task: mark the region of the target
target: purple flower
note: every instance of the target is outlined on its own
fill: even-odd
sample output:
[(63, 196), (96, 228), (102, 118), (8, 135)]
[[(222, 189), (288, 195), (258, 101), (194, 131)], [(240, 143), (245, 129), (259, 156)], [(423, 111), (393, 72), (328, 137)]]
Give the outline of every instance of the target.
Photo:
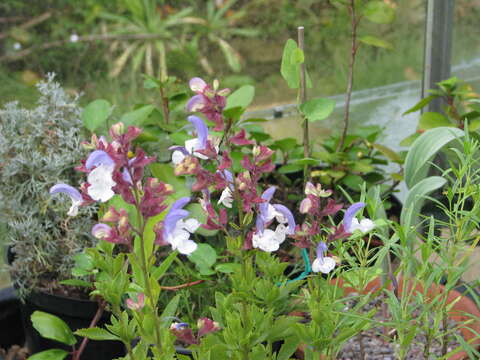
[(190, 234), (195, 232), (200, 225), (198, 221), (192, 218), (184, 220), (190, 213), (182, 208), (190, 202), (190, 197), (185, 197), (178, 200), (174, 203), (165, 217), (162, 237), (164, 242), (165, 241), (170, 244), (174, 250), (176, 249), (183, 254), (188, 255), (194, 252), (198, 245), (190, 239)]
[(81, 204), (82, 206), (83, 200), (82, 196), (77, 189), (71, 186), (66, 184), (61, 183), (55, 185), (51, 187), (49, 193), (52, 195), (59, 193), (63, 193), (68, 195), (72, 202), (72, 204), (67, 214), (70, 216), (76, 216), (78, 213), (78, 209)]
[(105, 240), (106, 239), (111, 236), (112, 229), (109, 225), (102, 223), (98, 223), (92, 227), (91, 234), (96, 238)]
[(103, 165), (115, 167), (115, 163), (113, 159), (108, 155), (108, 153), (102, 150), (94, 150), (89, 156), (86, 161), (85, 166), (89, 171), (93, 166), (97, 167)]
[(193, 155), (201, 159), (208, 159), (205, 156), (197, 152), (197, 150), (203, 150), (207, 147), (208, 133), (208, 128), (205, 124), (203, 120), (196, 116), (189, 116), (188, 121), (194, 125), (197, 135), (197, 137), (192, 139), (187, 140), (184, 147), (176, 146), (170, 148), (170, 150), (174, 150), (172, 157), (172, 162), (176, 165), (182, 162), (185, 157), (189, 155)]
[(327, 250), (327, 246), (322, 240), (317, 246), (316, 253), (317, 257), (316, 258), (312, 264), (312, 271), (315, 272), (321, 272), (325, 274), (327, 274), (332, 270), (335, 268), (336, 264), (335, 260), (333, 258), (329, 257), (325, 257), (324, 254)]
[(359, 222), (355, 215), (362, 209), (367, 205), (362, 202), (358, 202), (353, 204), (347, 209), (345, 213), (343, 222), (344, 230), (349, 233), (353, 233), (355, 230), (359, 230), (364, 233), (369, 231), (373, 229), (375, 225), (372, 220), (367, 218), (363, 219)]

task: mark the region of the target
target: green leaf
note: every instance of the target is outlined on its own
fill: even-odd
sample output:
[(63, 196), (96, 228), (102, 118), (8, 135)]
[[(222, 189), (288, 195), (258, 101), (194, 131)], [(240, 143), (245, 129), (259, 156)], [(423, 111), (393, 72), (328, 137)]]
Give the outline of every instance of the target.
[(366, 5), (363, 11), (364, 16), (370, 21), (374, 23), (381, 24), (388, 24), (392, 22), (395, 18), (395, 9), (390, 6), (386, 3), (382, 1), (369, 1)]
[(434, 99), (437, 97), (432, 95), (431, 95), (422, 99), (415, 105), (411, 108), (404, 112), (402, 115), (406, 115), (410, 113), (415, 112), (421, 109), (427, 105)]
[(421, 116), (419, 123), (419, 129), (424, 130), (428, 130), (433, 128), (440, 127), (445, 126), (443, 127), (453, 126), (453, 125), (446, 117), (439, 113), (435, 112), (424, 112)]
[(238, 263), (224, 263), (216, 266), (215, 269), (217, 272), (228, 273), (232, 273), (240, 271), (241, 267), (242, 266)]
[(404, 171), (405, 181), (408, 188), (412, 188), (416, 184), (426, 177), (426, 175), (430, 166), (429, 162), (446, 144), (455, 139), (464, 135), (463, 131), (457, 128), (447, 127), (439, 127), (427, 131), (417, 138), (410, 149), (405, 160)]
[(300, 159), (292, 161), (292, 164), (299, 165), (303, 165), (301, 166), (308, 165), (317, 165), (319, 164), (319, 160), (318, 159), (308, 158), (302, 158), (304, 159)]
[(306, 102), (300, 105), (300, 109), (307, 119), (311, 122), (323, 120), (329, 117), (334, 110), (336, 104), (334, 100), (327, 98), (319, 98), (317, 99), (313, 99)]
[(281, 76), (285, 79), (287, 83), (290, 88), (295, 89), (299, 87), (300, 78), (299, 71), (299, 65), (304, 62), (304, 56), (303, 52), (299, 49), (296, 42), (292, 39), (288, 39), (284, 47), (281, 65)]
[(122, 122), (126, 127), (129, 126), (134, 126), (141, 127), (143, 126), (143, 122), (146, 121), (149, 116), (153, 111), (156, 108), (152, 105), (145, 105), (133, 111), (129, 112), (125, 114), (120, 118), (120, 122)]
[(389, 50), (393, 50), (394, 48), (392, 44), (382, 39), (378, 38), (374, 36), (366, 35), (367, 36), (363, 36), (358, 40), (361, 42), (368, 45), (387, 49)]
[(181, 294), (176, 294), (178, 295), (174, 296), (166, 306), (161, 315), (161, 319), (166, 321), (163, 321), (163, 325), (164, 327), (168, 327), (171, 322), (172, 317), (174, 317), (177, 310), (178, 306), (181, 296)]
[(204, 244), (198, 244), (197, 248), (192, 254), (188, 255), (189, 260), (195, 264), (201, 275), (210, 275), (214, 272), (210, 269), (215, 263), (217, 259), (217, 254), (214, 248), (208, 244), (202, 243)]
[(251, 85), (244, 85), (238, 89), (228, 96), (227, 101), (225, 108), (227, 110), (236, 107), (240, 107), (246, 109), (252, 102), (254, 98), (255, 92), (255, 87)]
[(433, 176), (424, 179), (420, 181), (413, 186), (408, 193), (404, 204), (402, 208), (400, 219), (401, 225), (408, 229), (412, 226), (416, 225), (416, 220), (424, 202), (426, 196), (435, 190), (441, 187), (446, 183), (446, 179), (438, 176)]
[(421, 134), (417, 132), (405, 138), (400, 142), (400, 146), (406, 147), (411, 146), (416, 139), (421, 135)]
[(39, 311), (35, 311), (31, 316), (31, 320), (34, 328), (45, 338), (54, 340), (58, 341), (67, 345), (73, 345), (76, 343), (76, 339), (69, 327), (63, 320), (56, 316), (43, 312)]
[(220, 48), (224, 55), (230, 68), (235, 72), (239, 72), (241, 69), (240, 54), (226, 41), (220, 38), (217, 38), (217, 43), (219, 44)]
[(178, 251), (174, 251), (169, 254), (169, 256), (162, 261), (159, 266), (154, 269), (152, 273), (152, 277), (157, 281), (162, 277), (169, 268), (178, 255)]
[(185, 184), (185, 179), (181, 177), (177, 177), (174, 173), (174, 169), (170, 164), (160, 163), (154, 163), (148, 166), (153, 176), (157, 178), (161, 181), (168, 184), (172, 185), (176, 192), (171, 196), (175, 200), (186, 196), (190, 196), (191, 192), (190, 191)]
[(355, 191), (360, 192), (360, 187), (364, 181), (360, 176), (351, 174), (346, 176), (342, 179), (342, 181), (346, 186)]
[(294, 138), (285, 138), (276, 141), (269, 147), (273, 150), (275, 150), (279, 149), (285, 152), (292, 150), (297, 146), (297, 140)]
[[(186, 208), (190, 213), (190, 217), (194, 218), (200, 222), (198, 223), (205, 224), (207, 221), (208, 215), (199, 203), (190, 203)], [(202, 228), (204, 227), (199, 227), (196, 231), (195, 233), (202, 236), (213, 236), (217, 234), (219, 230), (209, 230)]]
[(476, 119), (469, 122), (468, 130), (471, 132), (476, 131), (479, 129), (480, 129), (480, 119)]
[(393, 150), (383, 145), (374, 143), (372, 146), (379, 151), (387, 158), (391, 161), (396, 163), (401, 164), (403, 163), (403, 159)]
[(304, 170), (302, 165), (294, 164), (288, 164), (281, 166), (278, 170), (278, 172), (282, 174), (293, 173)]
[(85, 107), (81, 115), (81, 117), (83, 124), (89, 131), (94, 132), (104, 124), (105, 124), (107, 119), (110, 115), (112, 110), (111, 104), (107, 100), (99, 99), (91, 102)]
[(86, 328), (75, 330), (75, 334), (79, 336), (85, 337), (92, 340), (121, 340), (119, 337), (111, 333), (107, 330), (102, 328), (94, 327), (90, 328)]
[(78, 279), (69, 279), (61, 281), (60, 280), (60, 284), (68, 285), (73, 286), (83, 287), (92, 288), (93, 286), (93, 284), (87, 281), (82, 280)]
[(32, 355), (27, 358), (30, 360), (63, 360), (69, 354), (67, 351), (60, 349), (51, 349), (49, 350), (43, 351)]

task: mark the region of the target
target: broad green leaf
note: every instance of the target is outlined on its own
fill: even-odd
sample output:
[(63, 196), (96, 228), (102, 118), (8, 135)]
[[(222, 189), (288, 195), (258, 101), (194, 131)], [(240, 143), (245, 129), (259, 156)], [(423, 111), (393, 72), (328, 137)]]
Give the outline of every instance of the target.
[(89, 131), (93, 132), (105, 124), (107, 119), (111, 115), (112, 108), (111, 104), (107, 100), (99, 99), (91, 102), (85, 107), (81, 115), (81, 117), (83, 124)]
[(297, 146), (297, 140), (294, 138), (285, 138), (276, 141), (269, 147), (273, 150), (279, 149), (285, 152), (292, 150)]
[(392, 22), (395, 18), (395, 9), (390, 6), (384, 1), (369, 1), (365, 6), (363, 13), (365, 17), (369, 20), (374, 23), (381, 24), (387, 24)]
[(27, 358), (30, 360), (61, 360), (66, 359), (64, 358), (70, 354), (66, 351), (62, 349), (49, 349), (51, 350), (46, 350), (32, 355)]
[(299, 71), (299, 65), (304, 62), (304, 56), (303, 52), (299, 49), (296, 42), (292, 39), (288, 39), (284, 47), (281, 65), (281, 76), (285, 79), (287, 83), (290, 88), (295, 89), (299, 87), (300, 78)]
[(298, 164), (288, 164), (280, 167), (278, 170), (279, 173), (284, 174), (293, 173), (298, 172), (303, 170), (303, 166)]
[(241, 267), (242, 266), (238, 263), (223, 263), (216, 266), (215, 265), (215, 270), (219, 272), (226, 273), (232, 273), (240, 271)]
[(300, 165), (304, 166), (305, 165), (317, 165), (319, 164), (319, 160), (318, 159), (308, 158), (302, 158), (304, 159), (300, 159), (292, 161), (292, 164)]
[(464, 131), (457, 128), (447, 127), (439, 127), (427, 131), (414, 141), (406, 157), (404, 167), (405, 181), (408, 188), (411, 188), (423, 179), (424, 179), (430, 166), (429, 162), (445, 145), (456, 138), (464, 136)]
[(424, 202), (426, 196), (435, 190), (441, 187), (446, 183), (446, 179), (438, 176), (433, 176), (424, 179), (415, 184), (409, 191), (406, 198), (405, 202), (402, 208), (400, 219), (400, 223), (408, 229), (412, 226), (416, 226), (416, 220)]
[(401, 164), (403, 161), (401, 157), (393, 150), (383, 145), (374, 143), (376, 144), (372, 144), (373, 147), (379, 151), (386, 157), (391, 161)]
[(226, 105), (225, 110), (236, 107), (240, 107), (246, 109), (250, 105), (254, 98), (255, 90), (254, 86), (250, 85), (244, 85), (238, 89), (228, 96)]
[(360, 187), (364, 181), (361, 176), (351, 174), (346, 176), (342, 179), (342, 181), (346, 186), (355, 191), (360, 191)]
[(475, 119), (470, 122), (468, 127), (469, 131), (478, 131), (476, 130), (480, 129), (480, 119)]
[(111, 333), (107, 330), (102, 328), (94, 327), (90, 328), (86, 328), (75, 330), (75, 334), (93, 340), (121, 340), (119, 337)]
[[(190, 203), (186, 208), (190, 213), (189, 217), (194, 218), (200, 222), (198, 223), (205, 224), (207, 221), (208, 215), (199, 203)], [(202, 228), (204, 227), (199, 227), (196, 231), (195, 233), (202, 236), (213, 236), (218, 233), (218, 230), (209, 230)]]
[(131, 125), (132, 126), (142, 127), (144, 122), (149, 116), (153, 111), (156, 108), (152, 105), (145, 105), (133, 111), (129, 112), (125, 114), (120, 118), (120, 122), (122, 122), (126, 127)]
[(419, 137), (420, 137), (421, 134), (417, 132), (415, 132), (415, 133), (405, 138), (400, 142), (400, 146), (407, 147), (411, 146), (415, 140)]
[(175, 194), (171, 195), (174, 200), (187, 196), (190, 196), (191, 192), (190, 191), (185, 184), (185, 179), (181, 177), (177, 177), (174, 173), (174, 169), (170, 164), (160, 163), (154, 163), (149, 166), (150, 170), (153, 176), (157, 178), (161, 181), (168, 184), (172, 185), (175, 190)]
[(313, 99), (306, 102), (300, 105), (300, 109), (307, 119), (311, 122), (323, 120), (329, 117), (334, 110), (336, 104), (334, 100), (327, 98), (319, 98), (317, 99)]
[(197, 248), (192, 254), (188, 255), (189, 260), (193, 262), (196, 266), (199, 271), (201, 275), (209, 275), (214, 272), (210, 269), (215, 263), (217, 259), (217, 253), (213, 247), (204, 243), (200, 243)]
[(421, 116), (420, 120), (419, 121), (419, 129), (423, 130), (427, 130), (432, 129), (438, 127), (446, 127), (454, 125), (443, 115), (439, 113), (435, 112), (424, 112)]
[(431, 95), (426, 97), (421, 100), (411, 108), (404, 112), (402, 115), (406, 115), (410, 113), (415, 112), (421, 109), (427, 105), (434, 99), (437, 97), (432, 95)]
[(39, 332), (42, 337), (58, 341), (67, 345), (73, 345), (76, 343), (76, 339), (68, 325), (64, 321), (58, 317), (51, 314), (40, 311), (35, 311), (31, 316), (31, 320), (34, 328)]
[(359, 41), (368, 45), (383, 48), (390, 50), (394, 49), (393, 45), (385, 40), (379, 38), (374, 36), (367, 35), (359, 38)]

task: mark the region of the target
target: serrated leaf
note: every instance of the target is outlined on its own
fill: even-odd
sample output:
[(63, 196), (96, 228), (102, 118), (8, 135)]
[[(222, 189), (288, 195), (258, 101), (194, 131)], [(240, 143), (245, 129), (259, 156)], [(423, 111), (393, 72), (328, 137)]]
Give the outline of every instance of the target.
[(75, 330), (75, 334), (93, 340), (121, 340), (119, 337), (111, 333), (107, 330), (102, 328), (94, 327), (90, 328), (86, 328)]
[(252, 103), (255, 93), (255, 89), (253, 85), (249, 85), (242, 86), (227, 97), (227, 102), (225, 108), (227, 110), (236, 107), (240, 107), (245, 109)]
[(98, 99), (91, 102), (86, 106), (82, 112), (81, 117), (83, 124), (89, 131), (94, 132), (103, 125), (106, 124), (106, 119), (110, 116), (112, 109), (112, 105), (106, 100), (102, 99)]
[(434, 99), (437, 97), (432, 95), (431, 95), (422, 99), (416, 104), (411, 108), (404, 112), (402, 115), (406, 115), (410, 113), (415, 112), (421, 109), (427, 105)]
[(73, 345), (76, 343), (76, 339), (68, 325), (64, 321), (58, 317), (51, 314), (40, 311), (35, 311), (31, 316), (31, 320), (34, 328), (39, 332), (42, 337), (58, 341), (67, 345)]
[(133, 126), (142, 127), (144, 122), (149, 116), (155, 108), (153, 105), (145, 105), (133, 111), (129, 112), (125, 114), (120, 118), (120, 122), (122, 122), (125, 126), (125, 127), (129, 126)]
[(300, 109), (307, 119), (311, 122), (327, 119), (335, 109), (336, 104), (334, 100), (327, 98), (320, 98), (316, 99), (312, 99), (300, 105)]
[(395, 18), (395, 9), (390, 6), (386, 3), (382, 1), (369, 1), (365, 6), (363, 12), (364, 16), (370, 21), (374, 23), (381, 24), (388, 24), (392, 22)]
[(32, 355), (27, 358), (30, 360), (61, 360), (66, 359), (64, 358), (70, 354), (66, 351), (62, 349), (49, 349), (51, 350), (46, 350)]
[(368, 45), (383, 48), (390, 50), (394, 49), (393, 45), (385, 40), (379, 38), (374, 36), (367, 35), (359, 38), (359, 41)]
[(424, 112), (421, 116), (418, 127), (422, 130), (427, 130), (438, 127), (444, 127), (453, 126), (453, 124), (443, 115), (439, 113), (435, 112)]

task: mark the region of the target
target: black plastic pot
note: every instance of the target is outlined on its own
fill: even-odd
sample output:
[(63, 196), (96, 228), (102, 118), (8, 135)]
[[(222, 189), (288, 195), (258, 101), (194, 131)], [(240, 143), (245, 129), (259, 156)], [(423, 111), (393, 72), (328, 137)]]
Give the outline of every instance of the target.
[(14, 345), (23, 345), (25, 338), (25, 333), (21, 321), (21, 317), (20, 302), (16, 295), (13, 287), (9, 287), (0, 290), (0, 348), (7, 349)]
[[(25, 330), (27, 347), (34, 353), (54, 348), (61, 348), (71, 352), (71, 348), (65, 345), (55, 341), (44, 338), (34, 329), (30, 319), (31, 314), (37, 310), (49, 313), (59, 317), (68, 324), (70, 328), (74, 331), (80, 328), (87, 328), (97, 311), (98, 307), (97, 303), (92, 301), (71, 298), (39, 292), (34, 292), (27, 297), (25, 303), (21, 305), (22, 320)], [(89, 340), (81, 359), (97, 360), (110, 360), (125, 355), (124, 345), (118, 341), (97, 341)], [(96, 326), (101, 326), (108, 321), (109, 316), (104, 314)], [(78, 337), (78, 341), (76, 347), (80, 345), (82, 338)]]

